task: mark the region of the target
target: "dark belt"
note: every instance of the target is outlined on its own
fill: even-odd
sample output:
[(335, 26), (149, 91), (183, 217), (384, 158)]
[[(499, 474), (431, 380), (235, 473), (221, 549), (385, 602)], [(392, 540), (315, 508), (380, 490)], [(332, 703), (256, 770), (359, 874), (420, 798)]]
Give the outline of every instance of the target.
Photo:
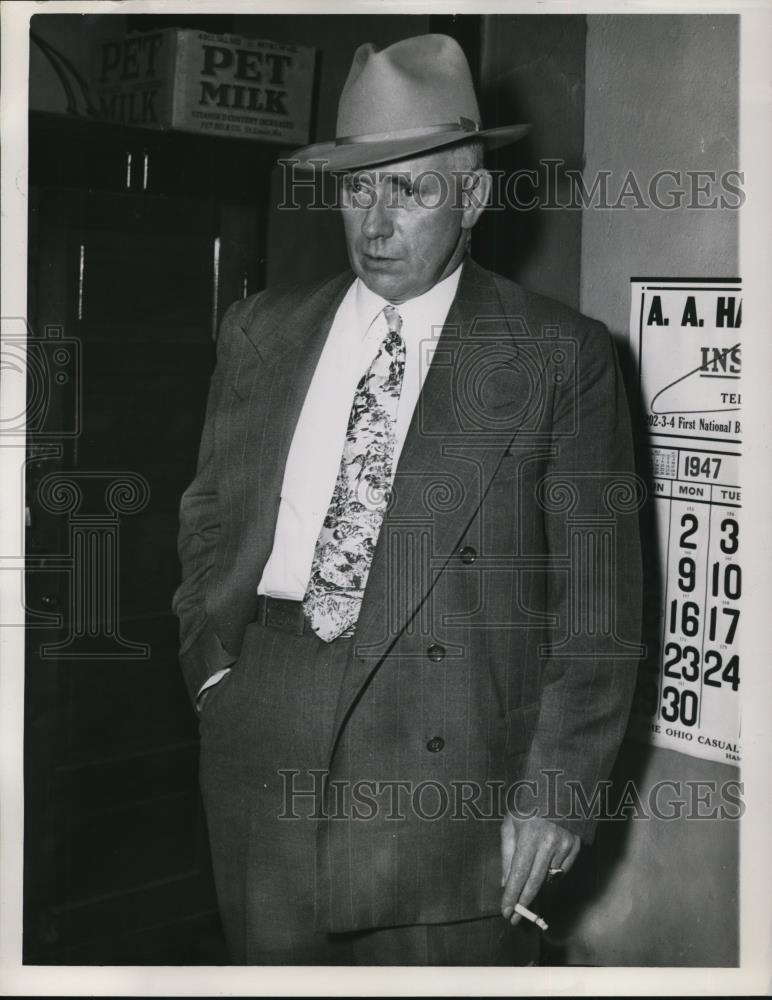
[[(297, 635), (308, 634), (316, 634), (305, 616), (303, 602), (263, 595), (258, 595), (257, 600), (256, 612), (253, 621), (267, 627), (271, 627)], [(356, 632), (353, 626), (338, 637), (335, 641), (352, 638)]]
[(305, 616), (303, 602), (264, 595), (258, 595), (256, 611), (254, 621), (262, 625), (299, 635), (313, 631)]

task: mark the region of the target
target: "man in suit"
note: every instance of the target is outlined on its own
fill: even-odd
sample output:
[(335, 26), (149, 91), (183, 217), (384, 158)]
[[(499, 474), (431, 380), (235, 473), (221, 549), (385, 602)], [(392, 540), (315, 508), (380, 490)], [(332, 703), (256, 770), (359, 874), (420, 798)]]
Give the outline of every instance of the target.
[(539, 929), (514, 908), (531, 904), (547, 878), (568, 870), (596, 824), (587, 804), (614, 761), (629, 711), (638, 651), (640, 563), (629, 416), (613, 346), (605, 327), (478, 267), (468, 255), (470, 235), (490, 192), (480, 150), (522, 136), (524, 125), (482, 130), (468, 66), (458, 44), (443, 35), (410, 38), (379, 52), (360, 47), (340, 99), (336, 141), (299, 150), (294, 159), (342, 175), (341, 207), (352, 271), (313, 287), (273, 288), (231, 306), (222, 322), (196, 477), (182, 499), (180, 540), (183, 580), (174, 600), (182, 635), (181, 662), (201, 728), (201, 776), (220, 908), (233, 962), (273, 964), (531, 964), (537, 960)]

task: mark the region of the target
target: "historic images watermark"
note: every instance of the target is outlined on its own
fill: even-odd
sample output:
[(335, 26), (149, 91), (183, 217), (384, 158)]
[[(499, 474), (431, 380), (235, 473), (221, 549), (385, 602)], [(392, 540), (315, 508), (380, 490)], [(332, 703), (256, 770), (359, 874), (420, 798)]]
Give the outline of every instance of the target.
[(733, 778), (725, 781), (662, 779), (643, 789), (631, 778), (619, 787), (610, 780), (598, 781), (589, 789), (557, 768), (541, 771), (539, 780), (487, 781), (425, 779), (421, 781), (390, 779), (333, 780), (328, 770), (280, 769), (283, 807), (279, 818), (290, 821), (306, 818), (366, 822), (378, 821), (399, 822), (413, 816), (422, 821), (500, 821), (507, 813), (520, 820), (541, 817), (558, 823), (567, 821), (688, 820), (739, 820), (745, 813), (743, 782)]
[[(78, 338), (66, 337), (62, 325), (48, 325), (40, 336), (20, 317), (3, 317), (2, 321), (3, 345), (3, 368), (6, 378), (23, 380), (27, 392), (14, 394), (27, 402), (16, 412), (7, 413), (0, 424), (0, 446), (26, 449), (19, 487), (22, 492), (28, 541), (25, 551), (0, 554), (0, 570), (51, 581), (64, 579), (64, 586), (44, 586), (42, 595), (32, 596), (36, 588), (19, 588), (25, 595), (25, 621), (28, 628), (65, 632), (56, 641), (42, 642), (36, 653), (41, 659), (74, 660), (105, 660), (146, 659), (151, 652), (148, 644), (128, 641), (121, 634), (120, 586), (121, 568), (120, 530), (123, 517), (141, 512), (149, 502), (151, 488), (145, 477), (131, 470), (68, 470), (62, 467), (66, 447), (77, 441), (83, 430), (83, 384), (82, 345)], [(48, 533), (37, 530), (41, 521), (64, 517), (68, 520), (57, 547), (51, 548)]]
[[(641, 210), (672, 211), (685, 210), (739, 210), (746, 203), (744, 171), (689, 170), (664, 168), (644, 176), (631, 169), (621, 175), (610, 170), (601, 170), (588, 177), (559, 158), (544, 158), (533, 167), (514, 170), (489, 169), (491, 188), (486, 211)], [(390, 182), (386, 189), (384, 209), (400, 208), (410, 202), (422, 209), (435, 209), (449, 204), (459, 209), (467, 199), (476, 197), (478, 178), (476, 170), (450, 168), (445, 170), (429, 168), (415, 172), (394, 167), (370, 168), (350, 173), (339, 172), (327, 174), (325, 159), (310, 160), (311, 170), (299, 166), (299, 160), (279, 159), (281, 192), (278, 210), (358, 208), (368, 210), (376, 201), (376, 185), (387, 178)], [(329, 178), (329, 183), (319, 183), (323, 174)]]

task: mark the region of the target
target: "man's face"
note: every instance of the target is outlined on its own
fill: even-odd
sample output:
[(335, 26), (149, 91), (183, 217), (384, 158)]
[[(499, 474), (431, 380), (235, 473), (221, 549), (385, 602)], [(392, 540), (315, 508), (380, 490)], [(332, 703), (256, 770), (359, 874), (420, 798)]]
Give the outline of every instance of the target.
[[(354, 271), (372, 291), (393, 303), (400, 303), (420, 295), (455, 270), (464, 255), (467, 233), (483, 209), (466, 208), (456, 186), (461, 184), (450, 152), (442, 150), (418, 157), (354, 172), (344, 177), (341, 203), (349, 258)], [(465, 186), (473, 184), (475, 179), (468, 176), (462, 181)]]

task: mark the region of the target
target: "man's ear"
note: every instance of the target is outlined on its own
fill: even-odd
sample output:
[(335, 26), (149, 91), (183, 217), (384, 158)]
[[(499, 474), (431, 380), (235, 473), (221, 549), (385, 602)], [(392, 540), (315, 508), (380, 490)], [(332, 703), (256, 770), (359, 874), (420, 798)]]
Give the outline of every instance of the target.
[(490, 173), (485, 168), (480, 168), (465, 176), (462, 194), (462, 220), (461, 225), (463, 229), (471, 230), (478, 220), (488, 203), (490, 197), (492, 181)]

